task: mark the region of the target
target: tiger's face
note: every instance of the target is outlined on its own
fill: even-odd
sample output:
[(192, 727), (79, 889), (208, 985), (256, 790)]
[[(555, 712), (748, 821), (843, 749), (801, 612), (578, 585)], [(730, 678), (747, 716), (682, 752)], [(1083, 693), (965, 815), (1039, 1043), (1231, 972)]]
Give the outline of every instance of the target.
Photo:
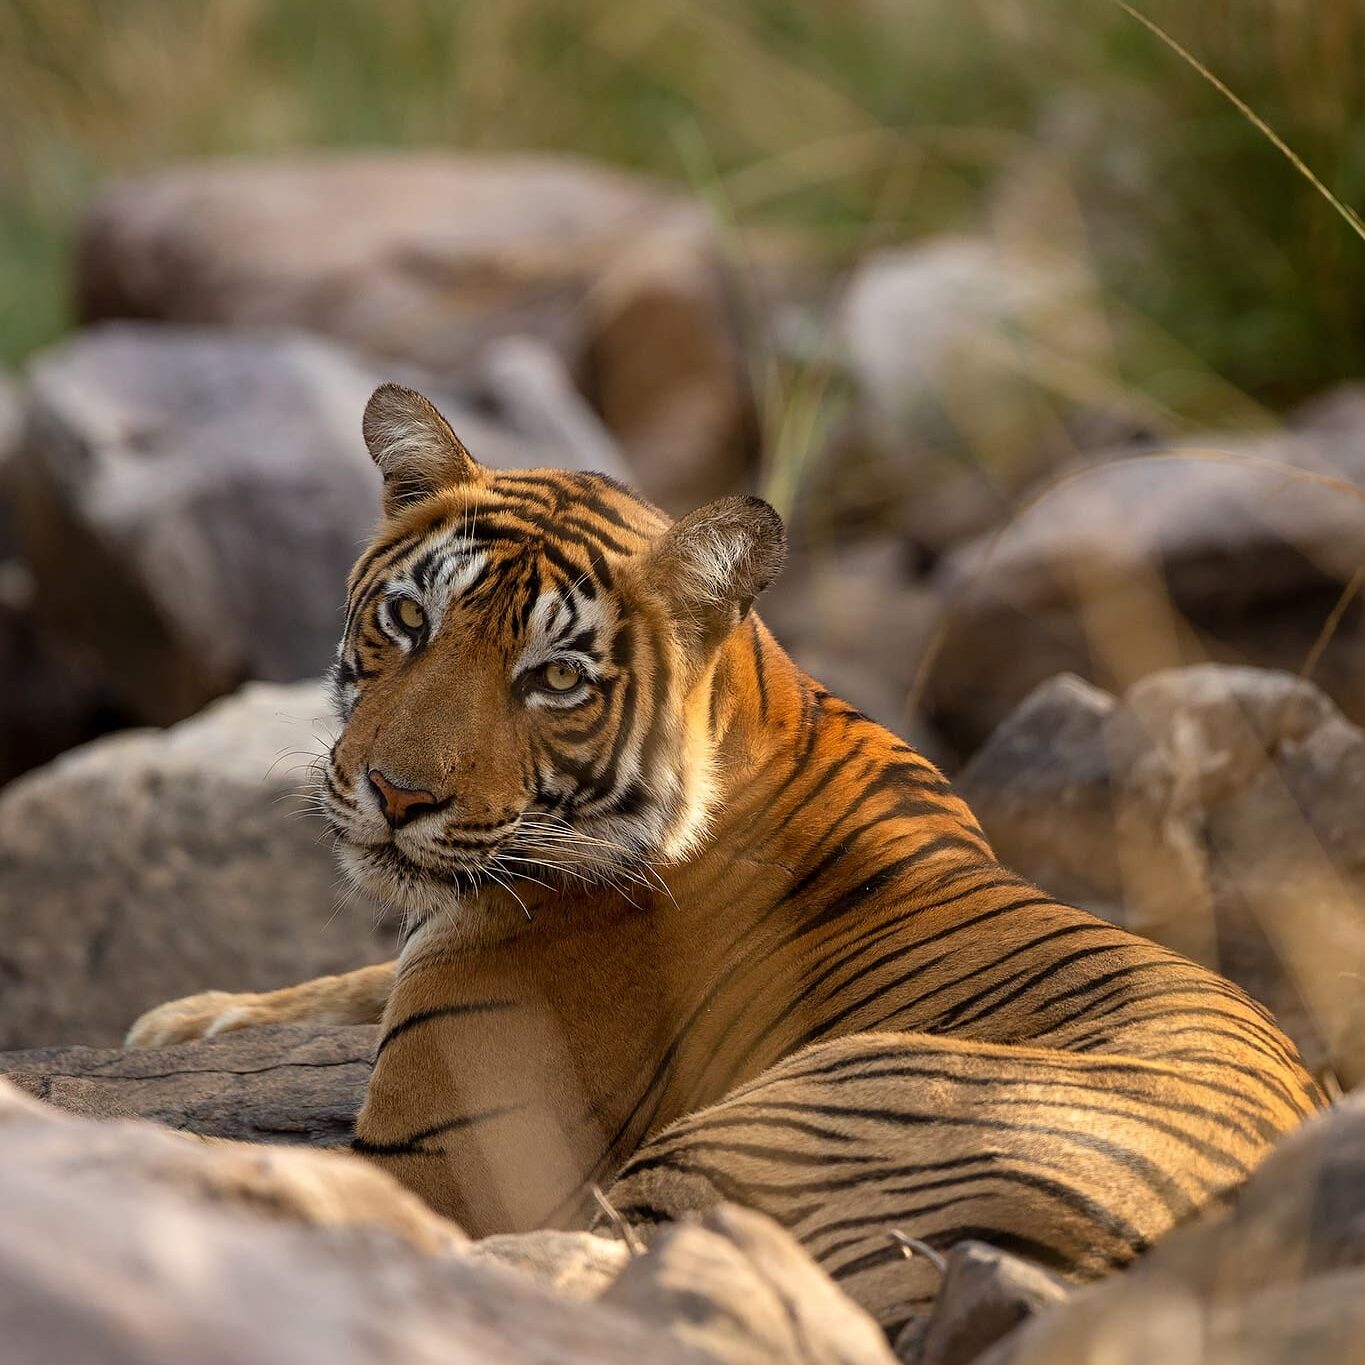
[(706, 693), (717, 652), (780, 565), (784, 538), (775, 512), (755, 499), (726, 499), (670, 526), (662, 513), (608, 478), (555, 471), (496, 473), (478, 467), (431, 404), (411, 391), (386, 384), (365, 411), (365, 437), (385, 479), (384, 522), (351, 574), (346, 625), (332, 679), (341, 730), (322, 771), (319, 791), (347, 874), (414, 922), (467, 905), (483, 885), (617, 883), (637, 881), (652, 862), (684, 857), (704, 834), (713, 797), (713, 746)]

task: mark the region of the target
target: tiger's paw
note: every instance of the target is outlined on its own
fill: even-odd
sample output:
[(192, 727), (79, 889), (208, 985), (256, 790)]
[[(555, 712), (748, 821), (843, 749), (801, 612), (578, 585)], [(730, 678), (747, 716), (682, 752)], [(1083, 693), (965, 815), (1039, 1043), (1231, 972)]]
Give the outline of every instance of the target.
[(158, 1048), (250, 1027), (279, 1022), (276, 1012), (269, 1007), (265, 995), (209, 991), (164, 1003), (146, 1012), (134, 1022), (125, 1039), (124, 1046), (129, 1049)]

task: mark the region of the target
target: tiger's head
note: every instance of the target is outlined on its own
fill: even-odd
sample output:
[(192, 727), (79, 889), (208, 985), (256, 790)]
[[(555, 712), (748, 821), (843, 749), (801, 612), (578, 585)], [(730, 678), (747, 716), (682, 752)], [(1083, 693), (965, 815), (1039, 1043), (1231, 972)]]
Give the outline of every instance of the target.
[(401, 910), (410, 924), (461, 905), (487, 883), (609, 884), (636, 879), (649, 864), (683, 859), (705, 835), (716, 792), (710, 690), (717, 656), (785, 558), (784, 531), (775, 510), (756, 498), (723, 498), (672, 524), (663, 513), (609, 477), (552, 470), (497, 472), (479, 466), (430, 402), (410, 389), (384, 384), (369, 401), (363, 421), (366, 443), (383, 476), (383, 516), (377, 535), (351, 571), (345, 629), (332, 675), (341, 730), (321, 771), (320, 792), (346, 872), (362, 887)]

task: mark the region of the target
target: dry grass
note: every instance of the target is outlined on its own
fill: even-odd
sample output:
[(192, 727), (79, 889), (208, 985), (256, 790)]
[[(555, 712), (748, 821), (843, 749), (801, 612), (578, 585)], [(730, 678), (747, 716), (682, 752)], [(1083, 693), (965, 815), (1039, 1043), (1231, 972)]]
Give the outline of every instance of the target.
[[(1109, 0), (736, 0), (337, 0), (324, 7), (301, 0), (0, 0), (0, 313), (0, 354), (16, 359), (65, 328), (65, 249), (85, 198), (104, 175), (180, 157), (332, 145), (564, 148), (695, 183), (741, 228), (776, 224), (791, 228), (832, 261), (927, 231), (978, 224), (1026, 202), (1035, 237), (1055, 232), (1087, 255), (1116, 319), (1118, 343), (1108, 381), (1192, 422), (1222, 418), (1241, 391), (1277, 406), (1365, 366), (1353, 302), (1365, 284), (1365, 254), (1333, 213), (1245, 117)], [(1141, 7), (1280, 133), (1348, 207), (1365, 195), (1365, 10), (1354, 0), (1213, 0), (1198, 7), (1148, 0)], [(1050, 216), (1049, 197), (1013, 194), (1022, 167), (1064, 178), (1083, 230)], [(772, 436), (800, 445), (810, 410), (790, 414), (780, 387)]]

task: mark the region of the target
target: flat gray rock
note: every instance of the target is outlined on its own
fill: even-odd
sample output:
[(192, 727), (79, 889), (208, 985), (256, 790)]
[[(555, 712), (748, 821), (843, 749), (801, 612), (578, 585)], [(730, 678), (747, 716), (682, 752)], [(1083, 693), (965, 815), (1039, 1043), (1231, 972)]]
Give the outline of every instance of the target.
[(378, 1030), (364, 1027), (276, 1026), (245, 1030), (168, 1048), (136, 1051), (82, 1047), (48, 1048), (0, 1053), (0, 1074), (20, 1089), (63, 1110), (93, 1118), (141, 1118), (200, 1135), (249, 1141), (333, 1147), (347, 1145), (368, 1083)]

